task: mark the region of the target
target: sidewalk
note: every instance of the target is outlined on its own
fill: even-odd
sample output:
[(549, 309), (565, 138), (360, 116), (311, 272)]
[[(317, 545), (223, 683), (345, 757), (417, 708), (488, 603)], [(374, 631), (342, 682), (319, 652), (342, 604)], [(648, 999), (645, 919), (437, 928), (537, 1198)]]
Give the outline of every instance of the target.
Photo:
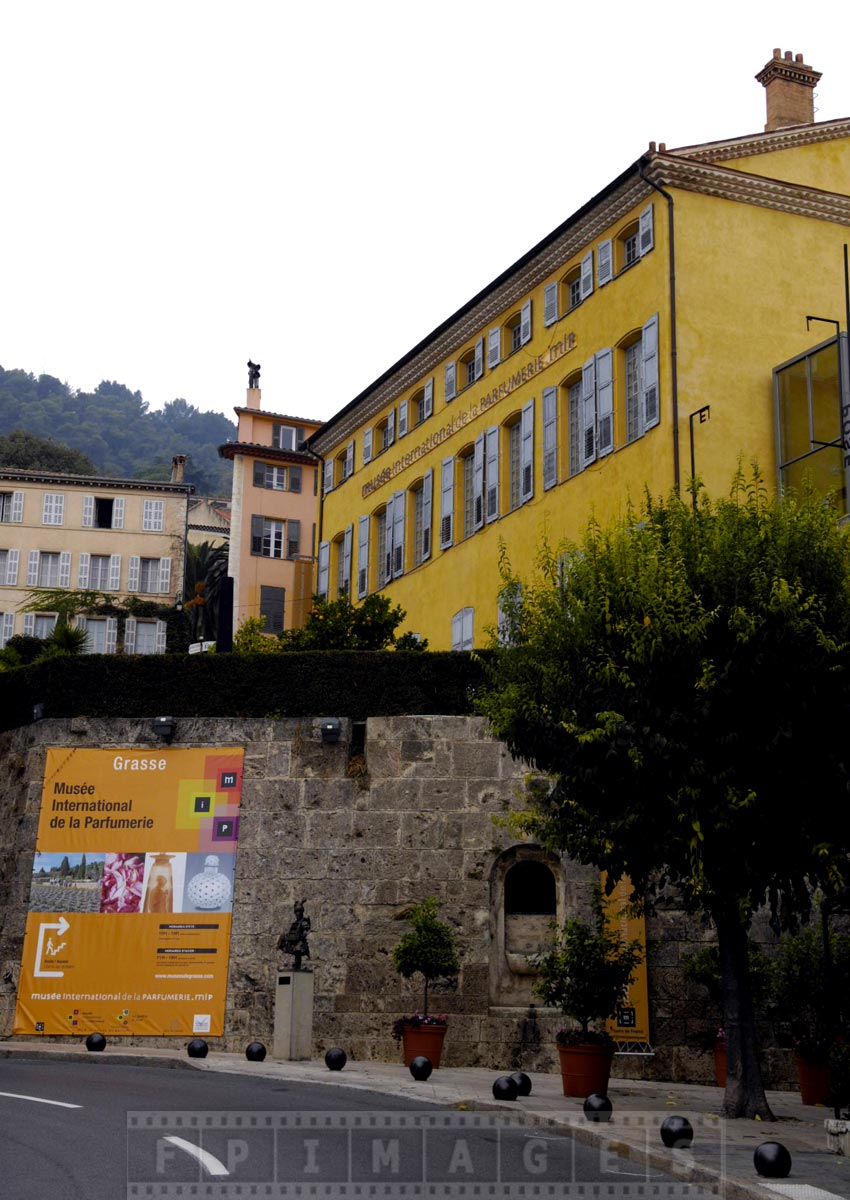
[[(723, 1093), (718, 1087), (613, 1079), (608, 1092), (614, 1109), (609, 1124), (587, 1122), (580, 1100), (563, 1097), (559, 1075), (531, 1074), (531, 1094), (514, 1102), (494, 1101), (491, 1088), (498, 1072), (474, 1068), (439, 1068), (427, 1082), (416, 1082), (401, 1064), (348, 1062), (342, 1072), (329, 1071), (323, 1061), (250, 1063), (243, 1055), (211, 1051), (207, 1059), (191, 1059), (177, 1050), (108, 1045), (103, 1053), (89, 1053), (82, 1044), (5, 1041), (0, 1044), (0, 1057), (17, 1056), (74, 1060), (84, 1057), (100, 1064), (115, 1062), (252, 1075), (342, 1088), (338, 1109), (345, 1109), (344, 1088), (357, 1088), (468, 1111), (501, 1113), (510, 1123), (569, 1132), (581, 1141), (598, 1146), (609, 1170), (619, 1161), (630, 1183), (640, 1184), (636, 1169), (660, 1170), (684, 1180), (716, 1185), (716, 1195), (734, 1200), (787, 1197), (791, 1200), (829, 1200), (850, 1198), (850, 1158), (831, 1152), (825, 1121), (832, 1118), (832, 1110), (803, 1106), (798, 1093), (768, 1092), (768, 1100), (777, 1119), (776, 1123), (742, 1120), (726, 1121), (720, 1117)], [(757, 1175), (752, 1154), (761, 1141), (781, 1141), (793, 1158), (789, 1177), (772, 1182)], [(660, 1139), (659, 1126), (667, 1115), (687, 1116), (695, 1131), (690, 1150), (667, 1150)]]

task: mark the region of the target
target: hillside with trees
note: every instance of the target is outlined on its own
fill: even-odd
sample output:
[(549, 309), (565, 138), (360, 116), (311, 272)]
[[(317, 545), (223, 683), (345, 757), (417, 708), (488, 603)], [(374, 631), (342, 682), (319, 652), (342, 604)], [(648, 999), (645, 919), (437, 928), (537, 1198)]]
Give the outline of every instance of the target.
[(169, 480), (173, 454), (188, 454), (186, 480), (194, 484), (198, 495), (229, 496), (231, 491), (231, 463), (218, 457), (217, 446), (236, 436), (236, 424), (219, 413), (203, 412), (179, 398), (167, 403), (162, 410), (150, 411), (140, 392), (113, 381), (102, 381), (93, 392), (78, 391), (50, 375), (35, 376), (22, 370), (0, 370), (0, 465), (48, 469), (38, 457), (35, 441), (29, 446), (36, 457), (27, 464), (25, 433), (72, 449), (88, 460), (94, 473), (124, 478)]

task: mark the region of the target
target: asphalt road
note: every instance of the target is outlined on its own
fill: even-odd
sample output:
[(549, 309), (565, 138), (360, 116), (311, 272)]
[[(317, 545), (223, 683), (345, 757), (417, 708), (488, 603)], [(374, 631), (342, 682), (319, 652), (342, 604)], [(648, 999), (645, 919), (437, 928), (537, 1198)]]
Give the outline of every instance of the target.
[[(603, 1180), (607, 1198), (653, 1196), (699, 1198), (700, 1192), (655, 1173), (647, 1175), (636, 1164), (551, 1131), (513, 1125), (502, 1114), (462, 1112), (335, 1085), (312, 1085), (192, 1070), (126, 1066), (91, 1059), (79, 1063), (8, 1059), (0, 1062), (0, 1194), (9, 1200), (114, 1200), (125, 1197), (245, 1196), (251, 1184), (281, 1184), (277, 1190), (262, 1189), (261, 1196), (311, 1194), (333, 1199), (365, 1194), (396, 1199), (422, 1194), (422, 1179), (437, 1187), (428, 1196), (474, 1195), (457, 1185), (485, 1184), (487, 1196), (580, 1195), (586, 1184)], [(204, 1185), (201, 1193), (184, 1189), (193, 1184)]]

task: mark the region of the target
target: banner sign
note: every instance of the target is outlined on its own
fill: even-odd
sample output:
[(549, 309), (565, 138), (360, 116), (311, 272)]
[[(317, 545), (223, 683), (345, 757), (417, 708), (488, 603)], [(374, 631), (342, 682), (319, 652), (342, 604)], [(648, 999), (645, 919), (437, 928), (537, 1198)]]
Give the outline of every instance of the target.
[(90, 749), (48, 748), (14, 1026), (14, 1034), (145, 1036), (222, 1035), (223, 1029), (243, 762), (243, 749)]
[[(632, 889), (631, 881), (626, 877), (621, 877), (610, 896), (604, 897), (606, 924), (611, 931), (619, 934), (623, 941), (628, 942), (638, 939), (643, 951), (642, 959), (636, 970), (626, 995), (615, 1016), (606, 1022), (606, 1032), (621, 1045), (635, 1043), (648, 1048), (650, 1042), (645, 920), (643, 915), (634, 916), (628, 911)], [(602, 883), (604, 896), (605, 876), (603, 872)]]

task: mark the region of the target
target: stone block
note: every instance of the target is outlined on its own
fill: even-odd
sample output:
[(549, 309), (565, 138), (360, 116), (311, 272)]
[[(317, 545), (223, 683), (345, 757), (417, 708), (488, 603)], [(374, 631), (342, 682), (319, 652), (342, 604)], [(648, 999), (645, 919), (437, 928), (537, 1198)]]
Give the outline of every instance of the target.
[(502, 778), (502, 764), (508, 753), (499, 744), (488, 741), (452, 744), (452, 773), (456, 778), (498, 780)]

